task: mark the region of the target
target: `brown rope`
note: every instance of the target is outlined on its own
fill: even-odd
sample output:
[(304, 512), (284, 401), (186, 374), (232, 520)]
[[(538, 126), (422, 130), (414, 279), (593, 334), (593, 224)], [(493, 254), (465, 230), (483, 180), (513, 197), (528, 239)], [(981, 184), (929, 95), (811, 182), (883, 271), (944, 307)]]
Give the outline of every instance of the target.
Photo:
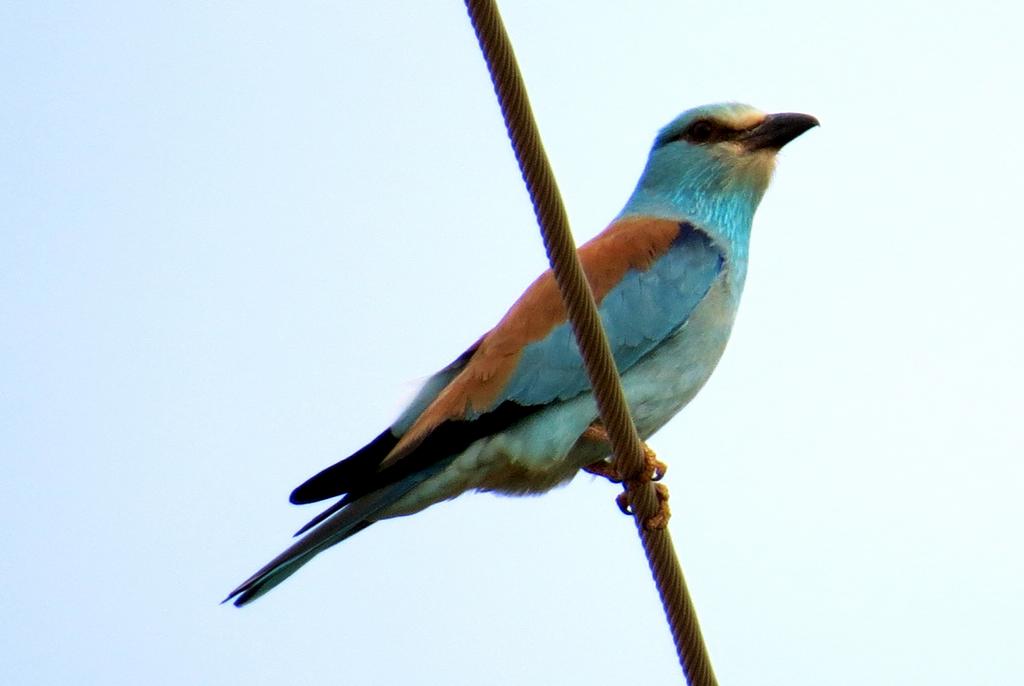
[(602, 422), (609, 436), (616, 466), (631, 485), (627, 490), (631, 507), (652, 573), (663, 603), (685, 677), (691, 686), (713, 686), (717, 684), (702, 636), (694, 607), (667, 528), (647, 528), (644, 523), (659, 511), (659, 501), (648, 475), (644, 475), (644, 451), (626, 404), (618, 373), (588, 284), (577, 256), (566, 213), (533, 116), (520, 71), (498, 10), (493, 0), (466, 0), (467, 9), (489, 69), (511, 142), (529, 192), (555, 278), (560, 288), (593, 390)]

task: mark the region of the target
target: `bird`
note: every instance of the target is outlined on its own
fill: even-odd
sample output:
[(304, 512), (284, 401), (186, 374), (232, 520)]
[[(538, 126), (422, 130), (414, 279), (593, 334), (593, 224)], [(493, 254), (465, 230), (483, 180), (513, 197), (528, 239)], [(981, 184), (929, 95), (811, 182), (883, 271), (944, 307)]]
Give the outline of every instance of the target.
[[(567, 482), (584, 469), (607, 473), (609, 446), (601, 430), (596, 403), (551, 270), (535, 280), (495, 326), (448, 365), (429, 378), (394, 423), (357, 452), (313, 476), (293, 490), (289, 501), (298, 505), (339, 498), (295, 535), (302, 537), (232, 591), (225, 600), (242, 607), (268, 592), (320, 553), (380, 520), (412, 514), (472, 490), (518, 495), (542, 493)], [(578, 255), (598, 306), (629, 407), (640, 437), (646, 440), (691, 401), (711, 375), (726, 347), (746, 279), (752, 219), (773, 175), (778, 150), (819, 123), (814, 116), (796, 113), (767, 114), (745, 103), (717, 103), (684, 111), (657, 133), (639, 181), (622, 210), (604, 230), (579, 248)]]

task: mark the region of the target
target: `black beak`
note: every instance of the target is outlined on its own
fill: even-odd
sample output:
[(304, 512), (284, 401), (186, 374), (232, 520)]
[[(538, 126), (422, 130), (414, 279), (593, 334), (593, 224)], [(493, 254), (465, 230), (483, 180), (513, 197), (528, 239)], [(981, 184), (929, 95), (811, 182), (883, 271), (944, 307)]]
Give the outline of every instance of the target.
[(764, 121), (736, 140), (741, 143), (750, 151), (766, 149), (776, 151), (811, 128), (819, 125), (819, 121), (811, 115), (796, 113), (780, 113), (768, 115)]

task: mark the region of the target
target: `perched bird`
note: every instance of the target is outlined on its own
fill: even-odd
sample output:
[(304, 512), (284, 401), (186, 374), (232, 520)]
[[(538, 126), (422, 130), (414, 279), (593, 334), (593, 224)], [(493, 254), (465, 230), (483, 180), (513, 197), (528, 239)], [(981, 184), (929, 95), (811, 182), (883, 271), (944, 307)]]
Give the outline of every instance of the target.
[[(234, 590), (227, 598), (240, 607), (267, 592), (319, 553), (382, 519), (411, 514), (472, 489), (514, 494), (541, 493), (569, 480), (582, 468), (605, 459), (610, 451), (601, 434), (595, 402), (551, 271), (536, 279), (496, 326), (450, 364), (429, 379), (395, 423), (358, 452), (315, 475), (291, 492), (291, 503), (303, 504), (341, 496), (338, 501), (299, 531), (307, 534)], [(765, 114), (745, 104), (704, 105), (681, 114), (658, 133), (635, 191), (610, 226), (579, 249), (579, 256), (596, 299), (638, 433), (646, 439), (688, 403), (708, 379), (723, 352), (730, 333), (745, 280), (752, 218), (773, 173), (777, 151), (819, 122), (808, 114)]]

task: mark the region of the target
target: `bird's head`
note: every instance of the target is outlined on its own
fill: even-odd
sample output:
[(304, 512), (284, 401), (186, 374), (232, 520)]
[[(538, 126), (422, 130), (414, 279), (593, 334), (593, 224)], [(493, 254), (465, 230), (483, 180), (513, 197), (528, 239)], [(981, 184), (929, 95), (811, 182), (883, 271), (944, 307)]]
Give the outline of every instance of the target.
[(813, 116), (793, 113), (766, 114), (748, 105), (732, 103), (701, 106), (683, 113), (661, 130), (655, 140), (645, 169), (627, 211), (671, 213), (710, 224), (745, 220), (748, 224), (772, 176), (777, 152), (785, 145), (819, 123)]

